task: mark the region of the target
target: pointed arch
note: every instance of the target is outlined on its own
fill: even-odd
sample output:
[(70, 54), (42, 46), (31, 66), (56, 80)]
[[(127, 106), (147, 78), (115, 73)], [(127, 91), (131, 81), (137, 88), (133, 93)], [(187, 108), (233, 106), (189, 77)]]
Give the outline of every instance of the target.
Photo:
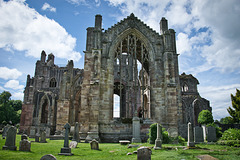
[(43, 94), (45, 95), (41, 98), (40, 102), (39, 115), (38, 119), (39, 123), (40, 124), (50, 124), (51, 107), (51, 105), (50, 100), (47, 94)]
[(49, 83), (49, 87), (51, 88), (55, 88), (57, 86), (57, 82), (55, 78), (54, 77), (52, 78), (51, 79)]

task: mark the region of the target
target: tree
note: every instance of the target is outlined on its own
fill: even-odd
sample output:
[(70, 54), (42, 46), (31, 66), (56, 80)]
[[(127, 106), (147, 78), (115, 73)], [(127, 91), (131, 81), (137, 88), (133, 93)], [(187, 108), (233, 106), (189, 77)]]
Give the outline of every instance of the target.
[(232, 118), (228, 116), (224, 118), (222, 118), (220, 119), (220, 123), (223, 124), (233, 124), (234, 123)]
[(22, 103), (20, 100), (12, 100), (10, 99), (11, 95), (11, 93), (7, 91), (3, 91), (0, 95), (0, 123), (2, 124), (7, 122), (7, 123), (11, 121), (13, 123), (11, 124), (16, 124), (20, 122), (20, 117), (21, 113)]
[(209, 110), (202, 110), (199, 114), (198, 119), (198, 123), (202, 124), (206, 124), (204, 125), (209, 124), (214, 122), (212, 114)]
[(236, 94), (235, 96), (231, 94), (232, 108), (230, 107), (229, 106), (227, 110), (231, 117), (234, 123), (239, 123), (240, 121), (240, 92), (237, 88), (236, 90)]

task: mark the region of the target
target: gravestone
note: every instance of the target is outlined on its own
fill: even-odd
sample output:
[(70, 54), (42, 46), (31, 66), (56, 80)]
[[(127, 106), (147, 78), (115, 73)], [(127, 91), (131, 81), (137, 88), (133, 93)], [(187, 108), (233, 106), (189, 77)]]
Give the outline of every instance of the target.
[(56, 157), (51, 154), (47, 154), (49, 155), (44, 155), (43, 158), (42, 156), (40, 160), (57, 160)]
[(45, 131), (41, 131), (40, 136), (40, 143), (47, 143), (46, 138), (46, 132)]
[(69, 148), (69, 135), (70, 129), (71, 127), (69, 123), (66, 123), (64, 126), (65, 130), (64, 145), (63, 149), (62, 147), (61, 149), (61, 153), (60, 151), (59, 155), (70, 155), (68, 156), (73, 155), (71, 152), (71, 148)]
[(195, 147), (193, 133), (193, 128), (191, 123), (189, 121), (188, 126), (188, 138), (187, 147), (190, 148), (194, 148)]
[(140, 147), (137, 151), (137, 160), (151, 160), (151, 149), (147, 147)]
[(38, 133), (36, 133), (35, 138), (35, 142), (39, 142), (39, 140), (40, 134)]
[(31, 127), (30, 130), (30, 132), (29, 137), (32, 138), (35, 136), (36, 132), (36, 131), (35, 127)]
[(202, 127), (197, 126), (195, 127), (194, 128), (194, 142), (196, 143), (200, 143), (204, 142), (203, 131)]
[(76, 148), (78, 144), (78, 142), (76, 141), (71, 141), (69, 145), (69, 148)]
[(210, 142), (216, 142), (217, 140), (216, 135), (216, 131), (215, 127), (209, 126), (211, 127), (207, 127), (207, 141)]
[(8, 129), (12, 126), (8, 124), (4, 127), (2, 134), (2, 138), (5, 139), (6, 138)]
[(155, 144), (154, 149), (156, 150), (161, 149), (162, 145), (162, 139), (161, 141), (162, 135), (162, 128), (160, 124), (157, 124), (157, 137), (155, 141)]
[(31, 143), (32, 142), (28, 141), (26, 133), (25, 135), (24, 133), (21, 137), (21, 141), (19, 143), (19, 151), (29, 151), (30, 153), (31, 149)]
[(6, 140), (5, 144), (2, 149), (5, 150), (15, 150), (18, 148), (15, 146), (16, 134), (17, 130), (16, 129), (14, 126), (12, 126), (8, 129), (7, 133)]
[(133, 134), (132, 143), (141, 143), (140, 132), (140, 119), (137, 117), (133, 117), (132, 122)]
[(80, 142), (79, 133), (79, 123), (77, 122), (75, 122), (74, 132), (73, 135), (73, 139), (71, 140), (75, 141)]
[(98, 140), (97, 142), (94, 138), (90, 143), (91, 149), (94, 150), (99, 150), (99, 145)]

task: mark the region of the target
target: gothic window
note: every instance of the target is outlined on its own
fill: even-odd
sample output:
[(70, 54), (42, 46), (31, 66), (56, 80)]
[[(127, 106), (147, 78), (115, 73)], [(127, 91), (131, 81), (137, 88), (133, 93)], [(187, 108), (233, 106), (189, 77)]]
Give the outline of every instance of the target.
[(182, 92), (187, 92), (188, 90), (189, 89), (187, 84), (185, 83), (182, 88)]
[(57, 83), (55, 78), (52, 78), (50, 81), (49, 87), (54, 88), (56, 87)]
[(43, 105), (42, 106), (41, 119), (41, 123), (42, 123), (46, 124), (48, 120), (48, 104), (47, 99), (45, 99)]

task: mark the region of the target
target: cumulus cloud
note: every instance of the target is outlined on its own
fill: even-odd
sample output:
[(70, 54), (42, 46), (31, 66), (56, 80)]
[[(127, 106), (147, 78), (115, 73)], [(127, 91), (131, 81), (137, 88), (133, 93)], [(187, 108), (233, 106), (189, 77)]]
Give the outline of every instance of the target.
[(213, 113), (214, 119), (219, 119), (224, 117), (229, 116), (227, 109), (229, 106), (233, 106), (231, 104), (231, 99), (230, 94), (231, 92), (234, 96), (236, 92), (236, 88), (240, 88), (240, 84), (232, 84), (230, 85), (226, 85), (215, 87), (217, 86), (199, 86), (199, 90), (201, 94), (201, 96), (206, 97), (208, 97), (208, 100), (210, 100), (210, 104), (213, 108)]
[(56, 12), (56, 8), (53, 7), (49, 4), (48, 3), (44, 3), (42, 7), (42, 10), (46, 11), (45, 10), (52, 12)]
[(23, 100), (24, 94), (23, 92), (14, 92), (12, 95), (11, 99), (18, 100)]
[(11, 79), (15, 79), (19, 78), (22, 74), (21, 72), (14, 68), (15, 69), (10, 69), (6, 67), (0, 67), (0, 78), (4, 79), (5, 80)]
[(27, 56), (32, 56), (37, 58), (43, 49), (44, 50), (49, 53), (52, 52), (56, 57), (60, 58), (73, 59), (77, 61), (81, 58), (80, 53), (74, 50), (76, 45), (76, 38), (72, 37), (64, 28), (55, 21), (39, 14), (35, 9), (29, 8), (27, 4), (23, 1), (15, 0), (7, 2), (0, 0), (0, 16), (1, 14), (0, 23), (0, 32), (1, 30), (0, 39), (0, 48), (9, 49), (20, 51), (25, 51)]
[(163, 0), (159, 1), (153, 0), (144, 1), (146, 0), (107, 0), (110, 6), (111, 5), (119, 8), (123, 16), (119, 16), (118, 20), (128, 15), (132, 12), (156, 31), (159, 32), (159, 22), (162, 17), (167, 17), (169, 24), (169, 28), (174, 28), (177, 33), (177, 51), (184, 56), (190, 56), (188, 57), (192, 62), (196, 56), (205, 59), (205, 69), (210, 69), (214, 68), (218, 70), (232, 72), (240, 69), (240, 63), (238, 63), (240, 59), (240, 50), (239, 48), (240, 34), (239, 30), (240, 26), (239, 16), (240, 12), (240, 4), (238, 0), (232, 0), (226, 1), (222, 0), (218, 1), (206, 0), (207, 1), (195, 0), (183, 0), (179, 1)]
[(3, 86), (6, 88), (8, 88), (16, 90), (23, 90), (24, 86), (19, 84), (19, 81), (17, 80), (10, 80)]
[(75, 5), (86, 4), (86, 1), (84, 0), (65, 0), (68, 2)]

